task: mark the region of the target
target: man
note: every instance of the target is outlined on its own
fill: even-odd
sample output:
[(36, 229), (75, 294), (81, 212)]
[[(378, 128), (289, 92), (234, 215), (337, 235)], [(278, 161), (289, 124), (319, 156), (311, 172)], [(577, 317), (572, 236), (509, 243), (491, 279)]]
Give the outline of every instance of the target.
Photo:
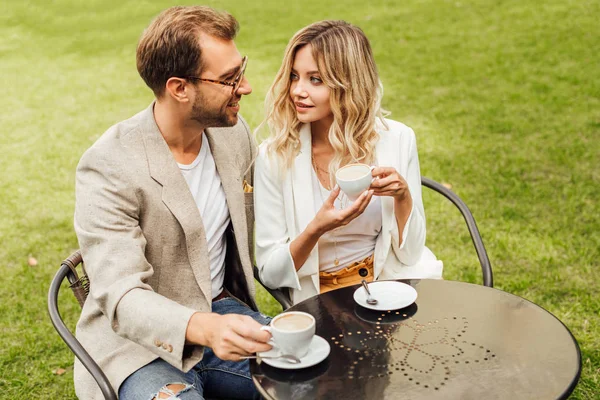
[[(248, 126), (238, 114), (240, 99), (252, 90), (243, 73), (247, 60), (240, 55), (233, 41), (238, 29), (238, 22), (231, 16), (207, 7), (172, 7), (159, 15), (142, 35), (137, 50), (137, 65), (140, 75), (156, 96), (155, 102), (137, 115), (112, 127), (84, 154), (77, 169), (75, 227), (92, 288), (77, 326), (77, 337), (106, 374), (121, 399), (179, 398), (185, 399), (220, 398), (251, 398), (257, 395), (250, 378), (247, 360), (240, 362), (241, 357), (272, 348), (267, 343), (271, 335), (259, 328), (270, 321), (255, 310), (251, 254), (253, 197), (248, 191), (252, 177), (251, 167), (255, 148)], [(94, 381), (80, 363), (75, 364), (76, 394), (83, 399), (98, 399), (102, 397)]]

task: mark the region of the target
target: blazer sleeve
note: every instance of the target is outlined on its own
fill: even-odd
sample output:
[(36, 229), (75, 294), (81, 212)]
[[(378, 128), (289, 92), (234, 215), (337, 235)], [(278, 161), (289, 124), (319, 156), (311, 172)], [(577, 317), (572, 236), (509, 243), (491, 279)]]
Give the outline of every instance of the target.
[[(399, 261), (405, 265), (413, 265), (418, 262), (425, 247), (426, 231), (426, 223), (422, 197), (420, 168), (414, 131), (409, 128), (405, 128), (406, 130), (400, 140), (400, 144), (399, 155), (405, 155), (408, 162), (404, 178), (407, 182), (412, 199), (413, 204), (411, 212), (404, 227), (402, 234), (402, 242), (399, 246), (400, 240), (398, 225), (394, 222), (392, 225), (391, 236), (391, 243), (393, 251)], [(404, 161), (400, 159), (400, 164)]]
[(109, 151), (91, 148), (82, 158), (76, 171), (76, 197), (74, 225), (90, 282), (90, 295), (109, 321), (113, 331), (122, 337), (137, 343), (181, 370), (189, 368), (184, 357), (185, 336), (189, 320), (196, 311), (181, 305), (155, 292), (147, 282), (154, 273), (153, 267), (148, 262), (145, 256), (146, 241), (140, 226), (139, 214), (140, 206), (134, 186), (127, 181), (128, 173), (123, 165), (122, 158), (116, 156)]
[(291, 239), (288, 231), (283, 191), (283, 181), (274, 163), (271, 163), (266, 153), (266, 145), (262, 144), (260, 148), (259, 156), (256, 161), (254, 184), (256, 222), (255, 226), (256, 258), (260, 278), (264, 285), (270, 288), (290, 287), (296, 289), (301, 289), (298, 277), (290, 251), (290, 245)]

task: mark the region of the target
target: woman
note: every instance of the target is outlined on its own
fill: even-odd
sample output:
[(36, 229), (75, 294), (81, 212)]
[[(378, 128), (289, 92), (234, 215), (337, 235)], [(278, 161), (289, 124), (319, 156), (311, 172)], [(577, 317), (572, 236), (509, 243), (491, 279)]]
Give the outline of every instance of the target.
[[(290, 288), (291, 299), (295, 303), (322, 292), (375, 279), (412, 278), (441, 278), (442, 264), (425, 246), (425, 219), (421, 196), (420, 172), (414, 132), (400, 122), (384, 119), (381, 104), (382, 90), (370, 45), (361, 29), (343, 21), (322, 21), (306, 27), (295, 34), (287, 47), (282, 65), (268, 94), (266, 106), (270, 136), (261, 146), (255, 170), (256, 256), (262, 282), (272, 288)], [(341, 166), (357, 162), (376, 166), (372, 171), (374, 180), (369, 189), (354, 202), (350, 202), (335, 184), (335, 173)]]

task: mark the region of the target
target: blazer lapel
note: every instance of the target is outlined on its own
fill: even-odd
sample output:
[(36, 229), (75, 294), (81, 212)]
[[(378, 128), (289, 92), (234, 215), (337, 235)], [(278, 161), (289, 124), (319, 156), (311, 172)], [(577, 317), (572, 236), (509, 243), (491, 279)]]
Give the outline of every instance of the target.
[[(242, 154), (237, 144), (229, 138), (233, 135), (231, 129), (212, 128), (205, 131), (216, 166), (217, 170), (219, 174), (226, 197), (229, 211), (235, 235), (235, 239), (240, 257), (241, 262), (248, 282), (253, 282), (252, 262), (249, 258), (248, 239), (248, 232), (243, 185), (243, 178), (242, 173), (247, 168), (246, 164), (247, 157)], [(248, 289), (253, 293), (252, 287)]]
[(291, 172), (293, 196), (297, 215), (297, 235), (304, 231), (316, 214), (313, 197), (312, 178), (311, 174), (312, 168), (312, 141), (310, 124), (304, 124), (300, 131), (300, 138), (301, 146), (300, 151), (294, 162), (294, 167)]
[(206, 267), (209, 259), (205, 231), (199, 211), (187, 184), (176, 163), (171, 152), (156, 123), (153, 114), (154, 102), (144, 113), (144, 122), (145, 126), (143, 138), (151, 177), (162, 186), (162, 201), (175, 217), (183, 229), (186, 239), (186, 245), (191, 266), (197, 282), (208, 302), (212, 299), (210, 269)]
[[(312, 140), (310, 124), (304, 124), (300, 130), (300, 138), (301, 146), (300, 151), (294, 162), (294, 167), (290, 173), (292, 182), (292, 189), (297, 222), (297, 235), (304, 231), (315, 216), (317, 211), (314, 202), (312, 180)], [(318, 246), (315, 246), (304, 265), (298, 272), (300, 277), (306, 276), (310, 276), (317, 294), (319, 291), (319, 277)]]

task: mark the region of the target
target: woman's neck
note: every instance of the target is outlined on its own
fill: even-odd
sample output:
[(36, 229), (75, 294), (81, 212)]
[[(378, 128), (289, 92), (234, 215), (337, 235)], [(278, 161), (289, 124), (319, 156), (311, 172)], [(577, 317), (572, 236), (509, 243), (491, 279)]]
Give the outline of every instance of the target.
[(322, 119), (317, 121), (311, 122), (311, 129), (312, 143), (313, 147), (331, 147), (331, 144), (329, 140), (329, 130), (333, 121), (327, 120)]
[[(329, 140), (329, 128), (331, 124), (326, 125), (321, 123), (319, 121), (311, 123), (311, 150), (314, 167), (327, 173), (329, 164), (334, 155), (335, 151)], [(329, 185), (325, 185), (326, 188)]]

